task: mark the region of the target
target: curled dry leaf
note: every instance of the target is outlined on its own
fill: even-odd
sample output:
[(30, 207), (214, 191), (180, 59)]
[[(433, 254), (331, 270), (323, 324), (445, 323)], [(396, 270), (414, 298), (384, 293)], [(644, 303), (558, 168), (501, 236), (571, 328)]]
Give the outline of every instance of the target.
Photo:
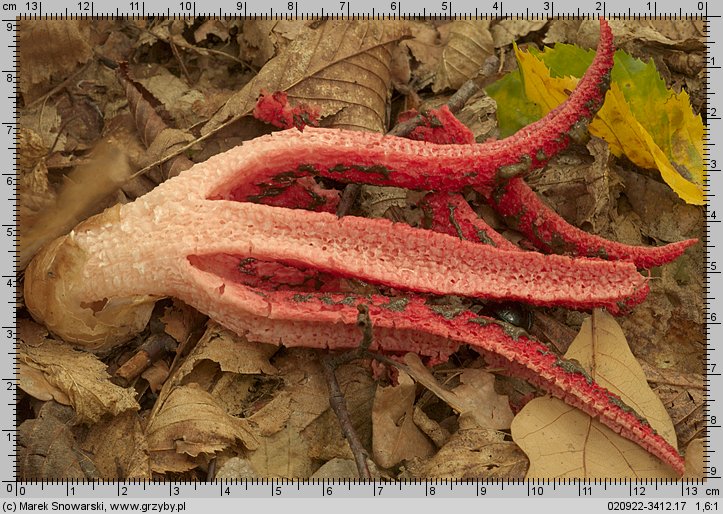
[(418, 457), (422, 458), (431, 456), (435, 452), (435, 447), (422, 431), (416, 426), (413, 420), (415, 395), (416, 387), (410, 376), (399, 370), (398, 386), (378, 387), (372, 414), (373, 430), (373, 452), (374, 460), (380, 467), (389, 468), (394, 466), (402, 461)]
[(494, 388), (494, 375), (479, 369), (465, 369), (460, 376), (461, 384), (452, 390), (448, 389), (440, 384), (416, 354), (409, 353), (403, 358), (409, 368), (408, 372), (412, 378), (423, 385), (460, 414), (460, 428), (481, 428), (508, 429), (513, 417), (507, 396), (499, 395)]
[(92, 354), (76, 351), (60, 341), (46, 338), (38, 339), (38, 332), (33, 329), (33, 323), (28, 321), (20, 321), (19, 326), (18, 357), (20, 369), (19, 384), (21, 388), (30, 394), (38, 394), (40, 383), (38, 373), (42, 373), (43, 382), (49, 386), (40, 399), (46, 400), (52, 397), (61, 401), (67, 401), (74, 409), (81, 421), (95, 423), (108, 414), (116, 415), (128, 410), (137, 410), (139, 407), (135, 399), (134, 391), (122, 388), (110, 382), (110, 376), (106, 371), (106, 366)]
[(155, 415), (149, 421), (146, 431), (148, 446), (151, 456), (151, 467), (154, 472), (183, 472), (197, 467), (200, 463), (196, 457), (202, 456), (209, 459), (219, 452), (238, 445), (248, 449), (254, 449), (259, 445), (246, 420), (232, 416), (219, 406), (213, 396), (194, 384), (174, 388)]
[(489, 29), (490, 22), (486, 20), (459, 20), (449, 23), (449, 29), (450, 33), (449, 38), (444, 48), (438, 65), (436, 79), (433, 85), (433, 90), (437, 92), (447, 89), (457, 89), (468, 80), (475, 77), (483, 65), (486, 59), (494, 53), (493, 39)]
[(234, 333), (215, 322), (210, 321), (204, 334), (195, 347), (191, 355), (186, 358), (177, 376), (177, 380), (187, 375), (200, 361), (207, 360), (218, 363), (222, 371), (240, 374), (259, 374), (274, 375), (278, 372), (275, 367), (269, 363), (269, 358), (278, 351), (278, 347), (266, 344), (251, 343), (245, 338)]
[[(620, 436), (580, 411), (569, 407), (555, 398), (545, 397), (530, 401), (515, 418), (512, 424), (512, 437), (530, 458), (530, 468), (526, 478), (671, 478), (676, 476), (672, 470), (645, 450)], [(640, 416), (644, 417), (657, 432), (672, 445), (676, 447), (676, 437), (672, 423), (661, 401), (648, 385), (642, 368), (630, 351), (622, 331), (613, 318), (603, 310), (595, 309), (591, 318), (586, 319), (577, 337), (564, 356), (568, 359), (574, 359), (591, 378), (617, 395)]]
[(285, 91), (292, 103), (300, 102), (319, 105), (322, 117), (336, 115), (335, 124), (336, 128), (363, 129), (374, 131), (384, 131), (386, 126), (387, 92), (391, 79), (391, 57), (387, 45), (402, 38), (406, 32), (403, 24), (399, 22), (364, 20), (326, 20), (317, 27), (306, 27), (284, 51), (267, 63), (257, 76), (242, 89), (231, 97), (224, 106), (203, 128), (203, 134), (211, 133), (230, 120), (236, 119), (251, 113), (262, 91)]

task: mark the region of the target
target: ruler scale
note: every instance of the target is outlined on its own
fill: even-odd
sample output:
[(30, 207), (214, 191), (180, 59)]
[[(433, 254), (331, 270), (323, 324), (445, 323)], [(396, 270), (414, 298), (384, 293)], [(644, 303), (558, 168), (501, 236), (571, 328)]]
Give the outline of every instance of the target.
[[(200, 2), (186, 0), (52, 1), (33, 0), (18, 2), (0, 2), (2, 22), (0, 48), (2, 53), (0, 114), (3, 161), (0, 215), (4, 244), (0, 259), (3, 293), (0, 308), (0, 321), (5, 349), (0, 355), (3, 417), (0, 473), (3, 510), (15, 512), (29, 508), (32, 502), (59, 502), (58, 510), (69, 510), (62, 505), (101, 504), (98, 510), (111, 511), (113, 502), (140, 505), (144, 503), (190, 508), (207, 505), (206, 500), (220, 500), (219, 508), (239, 499), (272, 498), (368, 498), (372, 499), (487, 498), (484, 508), (505, 507), (510, 500), (532, 498), (554, 511), (605, 510), (671, 510), (695, 512), (718, 511), (723, 482), (723, 405), (716, 394), (723, 390), (723, 363), (718, 361), (723, 333), (723, 211), (722, 153), (716, 143), (723, 135), (723, 103), (719, 103), (723, 81), (723, 6), (711, 2), (694, 0), (685, 4), (668, 1), (646, 1), (624, 2), (620, 0), (546, 1), (540, 0), (516, 2), (488, 0), (478, 3), (462, 0), (365, 0), (268, 0), (264, 2), (227, 0), (207, 0)], [(662, 480), (542, 480), (438, 481), (374, 482), (329, 480), (301, 481), (279, 480), (188, 482), (82, 482), (72, 481), (36, 483), (16, 481), (16, 410), (17, 396), (16, 327), (17, 212), (16, 147), (18, 110), (17, 21), (51, 17), (121, 17), (222, 17), (253, 16), (270, 19), (331, 17), (389, 19), (418, 16), (444, 18), (507, 17), (521, 19), (567, 18), (577, 16), (639, 19), (662, 18), (677, 20), (693, 18), (704, 21), (708, 40), (706, 78), (708, 97), (704, 156), (709, 173), (705, 187), (707, 199), (707, 356), (706, 365), (708, 438), (705, 459), (707, 480), (666, 481)], [(561, 498), (570, 500), (553, 504), (549, 500)]]

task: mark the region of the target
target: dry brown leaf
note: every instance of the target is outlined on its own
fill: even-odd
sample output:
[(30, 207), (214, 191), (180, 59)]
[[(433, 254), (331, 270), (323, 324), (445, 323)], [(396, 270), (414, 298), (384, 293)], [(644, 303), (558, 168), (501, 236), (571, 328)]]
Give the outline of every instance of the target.
[[(348, 445), (341, 432), (338, 421), (329, 405), (328, 387), (320, 366), (316, 352), (291, 348), (274, 361), (278, 369), (277, 379), (283, 380), (283, 386), (260, 397), (246, 410), (254, 412), (248, 418), (259, 437), (259, 448), (249, 456), (249, 464), (259, 476), (309, 478), (321, 462), (340, 457), (352, 457)], [(364, 446), (371, 446), (371, 412), (375, 387), (368, 368), (353, 364), (339, 366), (336, 373), (340, 388), (347, 400), (347, 408), (354, 427)]]
[(25, 421), (19, 426), (17, 434), (18, 468), (17, 480), (73, 480), (98, 479), (102, 477), (92, 461), (78, 446), (71, 429), (74, 419), (74, 414), (71, 408), (47, 401), (41, 408), (37, 418)]
[(158, 411), (149, 421), (146, 431), (148, 447), (151, 457), (151, 467), (154, 472), (182, 472), (192, 469), (217, 453), (230, 447), (234, 447), (239, 443), (248, 449), (255, 449), (258, 445), (258, 441), (248, 425), (247, 420), (230, 416), (223, 408), (219, 406), (213, 396), (194, 383), (187, 386), (175, 387), (167, 397)]
[(494, 430), (481, 428), (474, 428), (460, 430), (451, 436), (449, 441), (436, 455), (426, 460), (417, 459), (407, 467), (413, 477), (420, 479), (488, 479), (492, 478), (519, 479), (523, 478), (527, 465), (527, 460), (521, 450), (513, 443), (505, 440), (505, 434)]
[(180, 300), (174, 298), (172, 306), (166, 308), (160, 319), (164, 326), (164, 331), (179, 343), (185, 344), (192, 333), (202, 326), (207, 319), (205, 315), (201, 314), (195, 309), (189, 306)]
[(348, 480), (359, 479), (359, 474), (354, 460), (350, 459), (335, 458), (323, 464), (310, 478), (319, 480), (320, 479), (335, 480), (346, 479)]
[[(589, 416), (555, 398), (545, 397), (530, 401), (515, 418), (512, 424), (512, 437), (530, 459), (530, 467), (527, 478), (671, 478), (677, 476), (671, 469), (638, 445), (622, 437)], [(586, 320), (564, 357), (578, 361), (600, 385), (619, 395), (624, 402), (645, 418), (658, 433), (675, 447), (677, 442), (673, 425), (661, 401), (648, 385), (642, 368), (630, 351), (622, 331), (612, 316), (600, 309), (595, 309), (592, 316)]]
[(40, 248), (57, 237), (67, 233), (81, 221), (105, 208), (101, 201), (120, 187), (130, 175), (130, 170), (125, 156), (121, 149), (100, 144), (97, 148), (93, 157), (89, 162), (76, 168), (67, 178), (65, 185), (59, 193), (54, 207), (46, 210), (37, 220), (34, 226), (20, 237), (20, 266), (23, 270)]
[(468, 80), (475, 77), (480, 71), (485, 60), (494, 53), (493, 40), (489, 28), (489, 20), (458, 20), (450, 23), (448, 27), (450, 34), (448, 40), (445, 45), (437, 69), (436, 77), (432, 91), (437, 92), (447, 89), (456, 90)]
[(499, 395), (494, 388), (495, 376), (480, 369), (465, 369), (460, 376), (461, 384), (452, 390), (447, 389), (437, 381), (430, 371), (421, 361), (418, 355), (409, 352), (404, 359), (411, 377), (423, 385), (460, 414), (459, 422), (462, 429), (479, 427), (481, 428), (508, 429), (514, 416), (510, 408), (507, 396)]
[(22, 57), (19, 61), (20, 71), (19, 75), (20, 87), (26, 105), (36, 98), (47, 86), (47, 82), (51, 79), (60, 77), (64, 78), (80, 64), (87, 62), (93, 54), (89, 41), (90, 22), (70, 19), (58, 20), (35, 19), (19, 22), (19, 44)]
[(500, 48), (511, 44), (531, 32), (537, 31), (543, 28), (548, 22), (546, 19), (536, 20), (512, 19), (505, 19), (491, 27), (491, 32), (495, 48)]
[[(353, 427), (362, 445), (366, 448), (372, 448), (372, 423), (371, 418), (377, 384), (371, 375), (371, 371), (368, 363), (356, 362), (337, 367), (336, 374), (340, 389), (346, 400), (347, 409)], [(320, 461), (327, 461), (337, 458), (352, 458), (351, 450), (347, 441), (343, 434), (337, 417), (332, 409), (328, 409), (303, 430), (302, 434), (308, 443), (309, 456)]]
[(307, 27), (281, 54), (269, 61), (254, 79), (230, 98), (224, 106), (202, 129), (203, 134), (212, 133), (228, 120), (236, 119), (251, 113), (262, 90), (271, 91), (286, 91), (291, 102), (302, 102), (319, 106), (323, 118), (335, 114), (334, 127), (362, 130), (384, 131), (386, 127), (386, 115), (388, 91), (390, 83), (390, 52), (386, 46), (402, 38), (406, 32), (402, 22), (371, 21), (326, 20), (317, 27)]
[(693, 439), (686, 449), (685, 459), (686, 469), (683, 479), (703, 479), (709, 475), (706, 471), (706, 457), (705, 438)]
[(373, 449), (374, 461), (380, 466), (386, 468), (393, 467), (402, 461), (416, 457), (423, 458), (431, 456), (435, 451), (434, 445), (414, 423), (413, 418), (416, 385), (406, 373), (399, 371), (398, 386), (378, 387), (372, 414), (373, 432)]
[(304, 28), (308, 25), (308, 21), (300, 20), (278, 20), (257, 18), (245, 19), (241, 30), (237, 38), (240, 49), (240, 56), (244, 61), (251, 62), (253, 66), (260, 68), (286, 47), (288, 43), (303, 33)]
[(215, 322), (209, 321), (206, 331), (195, 347), (191, 355), (187, 357), (175, 378), (177, 381), (189, 374), (201, 361), (208, 360), (217, 363), (222, 371), (240, 374), (259, 374), (274, 375), (277, 371), (275, 367), (269, 363), (269, 358), (278, 351), (278, 347), (273, 345), (256, 343), (251, 343), (245, 338), (234, 333)]
[(400, 47), (408, 49), (411, 54), (411, 59), (413, 62), (412, 71), (415, 85), (419, 89), (427, 86), (434, 80), (434, 76), (441, 57), (443, 48), (439, 43), (439, 33), (437, 29), (424, 21), (408, 20), (409, 28), (412, 38), (400, 42)]
[(45, 381), (51, 388), (43, 391), (57, 399), (67, 399), (76, 412), (80, 420), (86, 422), (97, 422), (106, 414), (116, 415), (128, 410), (135, 410), (139, 409), (133, 390), (121, 388), (110, 382), (110, 377), (106, 371), (106, 366), (92, 354), (76, 351), (61, 341), (44, 338), (40, 340), (37, 335), (38, 331), (33, 328), (34, 323), (27, 320), (20, 320), (19, 325), (18, 358), (20, 369), (19, 384), (21, 388), (30, 394), (38, 391), (37, 372), (41, 372)]
[(145, 479), (151, 479), (150, 463), (147, 444), (138, 414), (134, 412), (127, 412), (120, 415), (91, 426), (83, 436), (80, 446), (93, 461), (103, 479), (110, 480)]
[[(615, 43), (616, 47), (638, 55), (655, 53), (660, 54), (660, 47), (688, 52), (697, 51), (703, 51), (705, 47), (705, 38), (702, 20), (669, 20), (649, 18), (632, 20), (614, 19), (609, 20), (611, 28), (615, 36)], [(552, 21), (543, 41), (546, 44), (564, 42), (592, 49), (596, 46), (599, 33), (597, 20), (560, 19)]]
[(150, 389), (153, 393), (158, 393), (161, 389), (169, 376), (170, 370), (167, 362), (163, 360), (158, 360), (142, 373), (141, 376), (143, 378), (148, 382)]

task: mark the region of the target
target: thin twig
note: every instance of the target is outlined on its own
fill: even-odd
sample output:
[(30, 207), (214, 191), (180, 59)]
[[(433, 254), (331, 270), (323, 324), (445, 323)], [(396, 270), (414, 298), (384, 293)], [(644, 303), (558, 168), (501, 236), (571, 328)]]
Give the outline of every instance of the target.
[(372, 331), (372, 325), (367, 305), (358, 305), (357, 326), (362, 330), (362, 341), (357, 349), (335, 356), (326, 355), (321, 358), (322, 368), (330, 391), (329, 402), (338, 419), (343, 433), (352, 451), (360, 479), (372, 479), (367, 462), (367, 454), (353, 426), (344, 395), (341, 390), (336, 375), (336, 370), (340, 365), (365, 356), (373, 340)]

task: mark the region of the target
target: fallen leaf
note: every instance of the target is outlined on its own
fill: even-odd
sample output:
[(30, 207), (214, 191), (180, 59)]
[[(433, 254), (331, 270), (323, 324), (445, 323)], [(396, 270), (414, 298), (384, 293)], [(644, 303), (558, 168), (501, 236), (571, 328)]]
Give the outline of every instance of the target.
[(390, 83), (390, 57), (386, 45), (399, 40), (405, 33), (404, 24), (397, 22), (326, 20), (315, 28), (307, 27), (281, 54), (270, 60), (253, 80), (230, 98), (224, 106), (201, 130), (204, 135), (211, 133), (230, 120), (236, 119), (251, 113), (261, 92), (285, 91), (292, 103), (301, 102), (318, 106), (324, 118), (335, 114), (334, 125), (338, 128), (364, 129), (378, 132), (386, 130), (387, 91)]
[(533, 20), (517, 19), (503, 19), (491, 27), (491, 33), (494, 43), (494, 48), (500, 48), (509, 45), (532, 32), (539, 31), (547, 25), (548, 19)]
[(173, 305), (166, 308), (160, 320), (164, 325), (164, 331), (176, 340), (179, 344), (185, 344), (188, 340), (192, 333), (200, 328), (207, 318), (196, 310), (178, 299), (173, 299)]
[(146, 431), (147, 443), (151, 458), (151, 467), (154, 472), (183, 472), (197, 467), (200, 463), (198, 457), (209, 459), (219, 452), (239, 444), (248, 449), (255, 449), (259, 444), (246, 420), (229, 415), (210, 394), (195, 384), (173, 388), (159, 409), (149, 421)]
[[(139, 408), (133, 390), (121, 388), (110, 382), (106, 367), (97, 357), (91, 354), (74, 350), (61, 341), (44, 338), (41, 340), (31, 335), (29, 339), (26, 330), (31, 330), (32, 321), (19, 322), (18, 360), (20, 369), (19, 384), (21, 388), (30, 394), (37, 393), (44, 399), (52, 398), (68, 402), (74, 409), (81, 421), (95, 423), (107, 414), (116, 415), (128, 410), (135, 410)], [(40, 383), (38, 373), (42, 373), (43, 383)]]
[(686, 470), (683, 478), (684, 480), (697, 479), (705, 479), (705, 477), (710, 475), (706, 471), (706, 456), (707, 458), (706, 441), (702, 438), (691, 440), (686, 450), (685, 459), (686, 457)]
[(437, 92), (447, 89), (456, 90), (469, 79), (473, 78), (478, 74), (487, 58), (494, 53), (493, 39), (489, 29), (490, 20), (458, 20), (450, 23), (448, 27), (449, 33), (448, 39), (444, 45), (437, 69), (435, 81), (433, 85), (433, 91)]
[[(622, 437), (581, 411), (548, 396), (530, 401), (512, 421), (512, 437), (531, 460), (527, 478), (671, 478), (677, 476), (671, 469), (638, 445)], [(622, 331), (612, 316), (599, 309), (594, 309), (592, 317), (586, 319), (578, 335), (564, 357), (577, 360), (596, 382), (619, 396), (629, 406), (646, 419), (656, 431), (675, 447), (676, 439), (673, 425), (661, 401), (648, 385), (642, 368), (630, 351)]]
[(399, 371), (398, 386), (378, 387), (372, 414), (373, 432), (373, 451), (374, 461), (383, 468), (390, 468), (403, 461), (418, 457), (422, 458), (431, 456), (435, 450), (434, 445), (414, 423), (413, 418), (416, 385), (406, 373)]
[(152, 479), (148, 448), (138, 414), (134, 412), (126, 412), (101, 422), (90, 427), (81, 439), (80, 446), (92, 459), (101, 476), (106, 480)]
[(273, 375), (277, 373), (276, 368), (269, 363), (269, 358), (278, 351), (278, 346), (256, 343), (251, 343), (245, 338), (234, 333), (215, 322), (209, 320), (206, 331), (195, 347), (193, 351), (185, 360), (177, 376), (177, 380), (188, 375), (202, 360), (208, 360), (217, 363), (222, 371), (240, 374), (260, 374)]
[[(706, 176), (703, 164), (703, 125), (701, 116), (693, 114), (688, 93), (684, 90), (678, 93), (668, 89), (658, 73), (653, 62), (644, 63), (621, 51), (616, 51), (612, 82), (604, 104), (589, 128), (591, 134), (603, 138), (610, 144), (611, 152), (617, 156), (624, 155), (637, 165), (644, 168), (658, 169), (666, 183), (686, 202), (698, 205), (703, 203), (703, 184)], [(548, 49), (536, 55), (531, 52), (522, 52), (514, 46), (521, 72), (518, 77), (523, 81), (526, 98), (539, 106), (543, 115), (561, 104), (577, 84), (578, 79), (562, 75), (573, 74), (580, 77), (592, 60), (594, 52), (587, 52), (571, 45), (558, 44), (554, 49)], [(524, 107), (528, 102), (521, 100), (505, 104), (498, 88), (487, 89), (498, 102), (499, 111)], [(517, 79), (511, 74), (504, 84), (508, 87)], [(537, 116), (538, 110), (532, 109), (531, 116)], [(500, 118), (507, 120), (510, 116), (502, 114)]]
[(250, 62), (254, 67), (261, 68), (270, 59), (281, 51), (292, 41), (302, 34), (308, 22), (303, 20), (280, 20), (264, 19), (255, 17), (244, 19), (242, 29), (237, 37), (240, 49), (240, 55), (244, 61)]
[(354, 461), (349, 459), (334, 458), (323, 465), (312, 475), (311, 479), (322, 480), (338, 480), (342, 479), (353, 480), (359, 479), (359, 475), (358, 470)]
[(157, 393), (162, 389), (163, 385), (169, 377), (169, 367), (167, 362), (163, 360), (158, 360), (142, 373), (141, 377), (147, 381), (152, 392)]
[(518, 479), (523, 478), (527, 467), (527, 460), (523, 452), (511, 441), (505, 441), (505, 434), (492, 429), (478, 428), (460, 430), (451, 436), (449, 442), (432, 457), (426, 460), (416, 459), (408, 465), (408, 469), (413, 477), (424, 480), (445, 479), (489, 479), (493, 478)]
[(494, 388), (495, 376), (480, 369), (466, 369), (460, 375), (460, 385), (450, 390), (439, 383), (417, 355), (409, 352), (403, 359), (412, 378), (423, 385), (460, 414), (459, 422), (462, 429), (481, 427), (482, 428), (508, 429), (514, 416), (510, 408), (507, 396), (499, 395)]
[[(308, 478), (320, 466), (318, 461), (339, 456), (350, 457), (348, 446), (341, 433), (338, 422), (330, 408), (328, 387), (318, 360), (317, 352), (300, 349), (288, 350), (275, 362), (284, 385), (272, 393), (269, 399), (258, 399), (259, 409), (248, 418), (259, 434), (259, 448), (248, 457), (252, 466), (262, 476), (274, 476), (290, 478)], [(363, 424), (368, 422), (372, 393), (369, 372), (353, 365), (339, 367), (337, 377), (341, 389), (347, 396), (350, 417), (362, 440), (370, 440), (370, 429)]]
[(89, 41), (90, 24), (86, 21), (67, 19), (61, 20), (35, 19), (19, 22), (19, 46), (23, 58), (19, 60), (19, 72), (20, 89), (24, 96), (25, 105), (27, 105), (41, 94), (51, 79), (60, 77), (65, 78), (80, 64), (87, 62), (93, 54)]
[(17, 435), (18, 469), (17, 478), (24, 481), (37, 480), (56, 480), (60, 478), (64, 480), (78, 480), (99, 479), (101, 476), (91, 459), (79, 448), (71, 429), (74, 419), (74, 414), (71, 408), (47, 401), (40, 409), (37, 418), (24, 421), (18, 428)]

